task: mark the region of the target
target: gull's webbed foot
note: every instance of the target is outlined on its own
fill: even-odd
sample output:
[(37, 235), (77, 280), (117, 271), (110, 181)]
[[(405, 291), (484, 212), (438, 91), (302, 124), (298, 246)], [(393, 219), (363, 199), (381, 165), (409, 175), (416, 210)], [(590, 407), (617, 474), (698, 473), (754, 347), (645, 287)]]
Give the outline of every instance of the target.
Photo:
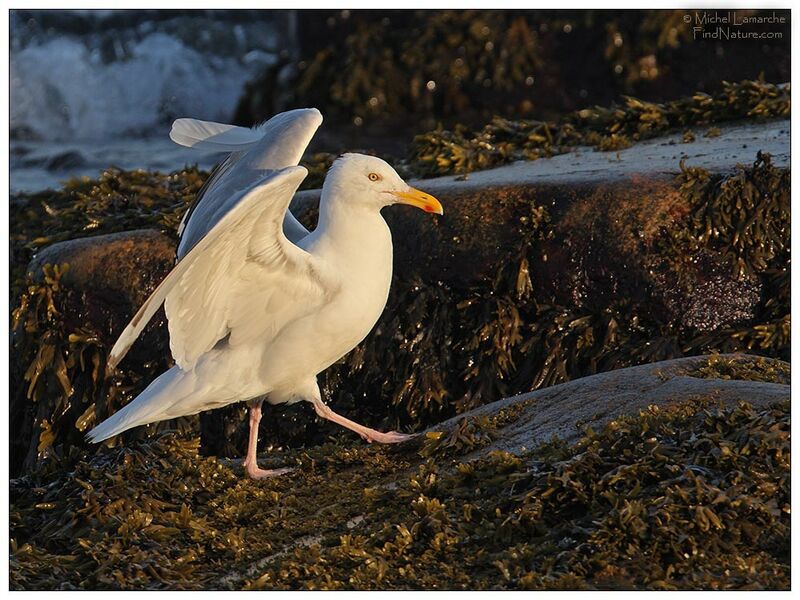
[(319, 399), (315, 399), (313, 402), (316, 412), (321, 417), (343, 426), (357, 433), (365, 440), (369, 443), (376, 442), (386, 444), (400, 443), (411, 439), (416, 436), (413, 434), (406, 434), (393, 431), (384, 433), (367, 427), (354, 422), (336, 413)]
[(250, 478), (256, 480), (260, 480), (278, 476), (294, 471), (293, 467), (286, 467), (274, 469), (260, 469), (257, 465), (248, 463), (244, 465), (246, 475)]
[(257, 464), (257, 447), (258, 429), (261, 418), (261, 407), (263, 400), (259, 399), (250, 403), (250, 425), (248, 447), (247, 455), (244, 462), (244, 469), (247, 476), (252, 479), (256, 480), (260, 480), (278, 476), (288, 473), (295, 469), (288, 467), (267, 470), (259, 468)]
[(375, 442), (385, 444), (391, 444), (404, 442), (414, 438), (416, 434), (406, 434), (394, 431), (386, 432), (381, 432), (369, 429), (361, 435), (363, 439), (364, 439), (369, 443)]

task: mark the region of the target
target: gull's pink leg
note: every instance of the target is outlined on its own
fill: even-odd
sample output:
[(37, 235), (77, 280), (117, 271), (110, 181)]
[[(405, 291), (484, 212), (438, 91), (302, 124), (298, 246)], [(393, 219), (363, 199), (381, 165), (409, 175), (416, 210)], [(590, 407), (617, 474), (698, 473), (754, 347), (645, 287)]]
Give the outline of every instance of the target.
[(251, 402), (249, 410), (249, 437), (247, 455), (244, 462), (244, 468), (247, 475), (253, 479), (263, 479), (280, 475), (287, 473), (293, 470), (292, 468), (283, 468), (268, 470), (264, 470), (257, 467), (257, 453), (258, 431), (261, 418), (261, 407), (264, 399), (260, 399)]
[(416, 436), (409, 434), (405, 434), (393, 431), (384, 433), (369, 428), (354, 422), (336, 413), (331, 409), (320, 399), (314, 399), (313, 402), (315, 410), (320, 417), (341, 425), (357, 433), (368, 442), (377, 442), (386, 444), (404, 442)]

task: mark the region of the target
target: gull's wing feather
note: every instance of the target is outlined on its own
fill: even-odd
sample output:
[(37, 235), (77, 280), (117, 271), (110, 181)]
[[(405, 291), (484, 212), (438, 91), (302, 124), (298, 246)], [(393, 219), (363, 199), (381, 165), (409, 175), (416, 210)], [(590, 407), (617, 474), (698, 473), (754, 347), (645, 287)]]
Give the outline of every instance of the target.
[(290, 242), (283, 234), (281, 228), (283, 216), (298, 186), (308, 173), (304, 167), (295, 166), (267, 173), (257, 185), (236, 195), (233, 205), (217, 223), (174, 268), (140, 309), (123, 332), (111, 352), (108, 361), (110, 369), (118, 364), (163, 301), (169, 322), (171, 348), (177, 364), (184, 370), (192, 369), (200, 357), (229, 334), (232, 342), (242, 337), (234, 321), (239, 312), (234, 303), (247, 293), (247, 285), (257, 280), (259, 289), (269, 289), (269, 294), (260, 305), (266, 312), (261, 314), (263, 332), (277, 331), (286, 323), (315, 309), (329, 293), (314, 265), (310, 255)]
[[(178, 249), (178, 258), (182, 257), (232, 208), (231, 199), (236, 191), (248, 188), (261, 178), (266, 170), (280, 169), (297, 165), (312, 137), (322, 122), (322, 117), (318, 109), (297, 109), (278, 114), (260, 126), (248, 131), (257, 139), (253, 144), (239, 146), (214, 172), (188, 212), (180, 229), (181, 238)], [(294, 243), (309, 233), (295, 218), (287, 208), (283, 225), (285, 235)]]
[(251, 146), (258, 142), (261, 137), (257, 131), (248, 128), (188, 118), (182, 118), (174, 121), (170, 133), (170, 138), (177, 144), (202, 150), (221, 151), (238, 151)]
[(193, 215), (195, 210), (209, 189), (215, 186), (218, 182), (242, 156), (244, 152), (233, 152), (227, 156), (224, 160), (215, 166), (206, 180), (197, 193), (194, 201), (190, 207), (184, 214), (178, 227), (177, 232), (179, 239), (183, 236), (184, 230), (188, 221)]

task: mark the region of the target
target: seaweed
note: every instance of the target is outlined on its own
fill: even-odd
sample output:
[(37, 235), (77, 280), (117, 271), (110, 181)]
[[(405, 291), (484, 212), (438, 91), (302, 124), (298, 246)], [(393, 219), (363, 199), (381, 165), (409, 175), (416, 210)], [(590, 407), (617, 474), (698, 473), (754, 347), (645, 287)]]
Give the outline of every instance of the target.
[(687, 374), (691, 376), (711, 379), (742, 380), (775, 383), (786, 385), (790, 385), (791, 381), (789, 364), (780, 361), (764, 358), (724, 357), (717, 355), (712, 355), (705, 361)]
[[(15, 474), (28, 469), (39, 461), (60, 463), (72, 456), (75, 450), (85, 446), (84, 435), (90, 428), (126, 404), (148, 383), (170, 364), (167, 338), (153, 336), (153, 329), (164, 326), (162, 317), (145, 334), (152, 359), (126, 367), (124, 372), (110, 377), (106, 375), (106, 357), (114, 340), (92, 319), (81, 319), (86, 313), (88, 296), (63, 284), (62, 277), (70, 269), (68, 264), (54, 266), (45, 264), (40, 282), (30, 280), (12, 314), (12, 349), (17, 357), (12, 364), (10, 415), (15, 434), (11, 439), (11, 473)], [(184, 417), (151, 425), (140, 431), (126, 434), (126, 440), (174, 429), (185, 432), (198, 430), (197, 417)]]
[(429, 431), (425, 433), (425, 438), (419, 451), (419, 455), (426, 458), (430, 457), (463, 456), (491, 445), (500, 435), (500, 430), (517, 420), (530, 404), (532, 400), (520, 400), (490, 415), (478, 415), (462, 418), (448, 431)]
[(301, 164), (308, 169), (308, 174), (301, 184), (301, 189), (317, 189), (321, 188), (326, 174), (336, 157), (335, 155), (327, 152), (319, 152), (303, 158)]
[[(533, 160), (567, 152), (579, 146), (595, 147), (603, 151), (614, 151), (628, 147), (633, 143), (692, 126), (702, 126), (744, 119), (764, 119), (786, 117), (790, 114), (790, 86), (745, 80), (740, 82), (723, 82), (723, 90), (713, 95), (702, 93), (663, 103), (647, 102), (627, 95), (621, 105), (587, 108), (565, 115), (557, 123), (537, 120), (512, 120), (496, 117), (479, 130), (473, 131), (465, 126), (458, 126), (452, 130), (440, 129), (415, 136), (409, 160), (416, 170), (428, 176), (470, 172), (521, 160)], [(692, 141), (694, 134), (686, 131), (683, 141)]]
[[(238, 111), (259, 118), (276, 110), (274, 97), (262, 94), (263, 90), (272, 88), (281, 71), (294, 79), (283, 101), (298, 105), (326, 105), (329, 113), (359, 125), (382, 116), (402, 114), (457, 114), (475, 106), (495, 105), (499, 109), (514, 107), (514, 101), (500, 107), (497, 92), (513, 93), (530, 89), (532, 72), (541, 69), (541, 56), (534, 24), (524, 16), (503, 11), (398, 11), (377, 15), (368, 11), (344, 11), (332, 13), (319, 36), (310, 35), (303, 40), (308, 48), (295, 60), (279, 65), (249, 87)], [(348, 72), (348, 78), (338, 77), (341, 72)]]
[(495, 451), (470, 462), (441, 456), (435, 461), (419, 457), (412, 449), (332, 444), (273, 453), (268, 461), (297, 467), (289, 476), (257, 483), (241, 480), (236, 469), (218, 459), (198, 455), (199, 440), (168, 435), (72, 459), (69, 471), (42, 465), (25, 477), (11, 481), (10, 583), (13, 589), (786, 589), (790, 580), (790, 402), (757, 409), (745, 403), (724, 407), (707, 398), (619, 417), (596, 432), (588, 429), (574, 445), (546, 444), (518, 455)]
[[(714, 94), (720, 87), (707, 76), (710, 69), (717, 75), (716, 81), (733, 77), (754, 78), (763, 73), (773, 81), (789, 81), (788, 12), (778, 31), (773, 27), (759, 44), (733, 47), (695, 38), (685, 10), (591, 11), (414, 10), (410, 11), (331, 10), (307, 16), (297, 34), (298, 49), (291, 57), (287, 54), (247, 87), (237, 110), (238, 122), (248, 125), (295, 106), (326, 106), (326, 116), (353, 133), (360, 129), (388, 128), (400, 133), (410, 119), (429, 128), (443, 120), (449, 128), (457, 121), (473, 125), (494, 115), (546, 118), (592, 103), (605, 104), (623, 94), (645, 98), (679, 96), (699, 89)], [(766, 28), (750, 24), (747, 29), (761, 33)]]
[(732, 263), (734, 276), (738, 278), (754, 273), (760, 273), (772, 268), (787, 269), (789, 264), (787, 243), (790, 238), (790, 206), (788, 196), (790, 173), (788, 169), (779, 169), (773, 166), (769, 156), (759, 152), (752, 169), (738, 168), (735, 175), (727, 177), (719, 176), (711, 177), (708, 173), (681, 165), (683, 190), (688, 200), (699, 209), (692, 214), (687, 228), (677, 231), (680, 243), (686, 244), (686, 251), (693, 252), (701, 247), (719, 252)]

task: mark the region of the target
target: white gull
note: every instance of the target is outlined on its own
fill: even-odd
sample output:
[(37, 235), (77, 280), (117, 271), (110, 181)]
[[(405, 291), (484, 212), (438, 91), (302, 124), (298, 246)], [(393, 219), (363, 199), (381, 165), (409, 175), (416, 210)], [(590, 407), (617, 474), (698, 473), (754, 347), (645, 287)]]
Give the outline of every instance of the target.
[(114, 369), (163, 302), (167, 314), (171, 349), (176, 365), (154, 380), (140, 395), (88, 433), (91, 442), (103, 441), (133, 427), (246, 401), (250, 404), (250, 430), (245, 472), (256, 479), (281, 474), (288, 469), (261, 470), (255, 460), (262, 401), (275, 404), (311, 401), (318, 415), (355, 431), (369, 442), (396, 443), (411, 437), (403, 433), (375, 431), (335, 413), (323, 402), (316, 376), (354, 348), (370, 332), (386, 305), (392, 274), (392, 235), (380, 212), (383, 207), (401, 202), (442, 215), (442, 206), (434, 197), (408, 186), (388, 163), (375, 157), (348, 153), (336, 160), (327, 175), (321, 193), (318, 225), (310, 234), (289, 212), (289, 203), (308, 171), (297, 163), (323, 118), (316, 109), (299, 109), (279, 114), (255, 129), (188, 119), (177, 119), (170, 135), (175, 142), (190, 147), (230, 151), (229, 157), (215, 170), (181, 225), (177, 264), (128, 324), (109, 355), (108, 369)]

